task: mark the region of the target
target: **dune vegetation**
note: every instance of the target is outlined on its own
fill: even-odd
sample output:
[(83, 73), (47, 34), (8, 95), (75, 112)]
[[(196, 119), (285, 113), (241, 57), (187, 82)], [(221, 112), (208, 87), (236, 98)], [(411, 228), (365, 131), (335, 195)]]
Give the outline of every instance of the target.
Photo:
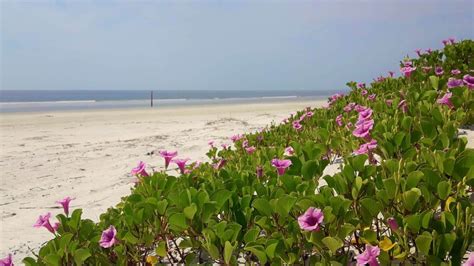
[[(271, 125), (259, 132), (231, 137), (234, 145), (221, 147), (210, 141), (209, 163), (190, 162), (174, 151), (160, 151), (167, 167), (152, 172), (143, 161), (132, 172), (137, 178), (136, 184), (122, 201), (102, 214), (99, 222), (81, 218), (82, 209), (69, 210), (70, 197), (60, 201), (65, 213), (42, 215), (35, 225), (51, 232), (52, 238), (33, 256), (22, 260), (27, 265), (126, 265), (171, 263), (232, 265), (242, 263), (254, 264), (347, 265), (386, 265), (390, 263), (436, 265), (457, 265), (474, 262), (474, 257), (465, 263), (473, 237), (471, 222), (474, 212), (470, 198), (474, 184), (474, 150), (466, 148), (467, 141), (458, 129), (474, 124), (474, 42), (470, 40), (458, 41), (449, 39), (442, 50), (417, 51), (419, 58), (404, 58), (400, 63), (400, 78), (391, 73), (377, 78), (369, 85), (353, 82), (347, 84), (351, 90), (347, 95), (338, 94), (331, 97), (326, 108), (302, 110), (281, 123)], [(324, 171), (330, 164), (340, 164), (340, 169), (330, 176)]]

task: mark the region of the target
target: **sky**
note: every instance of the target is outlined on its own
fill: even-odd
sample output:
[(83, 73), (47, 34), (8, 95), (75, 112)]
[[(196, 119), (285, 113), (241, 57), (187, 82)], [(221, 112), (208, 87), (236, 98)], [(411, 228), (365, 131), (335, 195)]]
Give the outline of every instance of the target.
[(389, 70), (398, 72), (399, 62), (405, 56), (415, 57), (415, 48), (442, 48), (441, 40), (451, 37), (458, 39), (474, 39), (474, 1), (399, 0), (349, 1), (176, 1), (114, 1), (100, 0), (50, 1), (42, 0), (20, 1), (0, 0), (1, 20), (0, 88), (4, 90), (136, 90), (334, 90), (343, 89), (348, 81), (370, 82), (374, 77), (387, 74)]

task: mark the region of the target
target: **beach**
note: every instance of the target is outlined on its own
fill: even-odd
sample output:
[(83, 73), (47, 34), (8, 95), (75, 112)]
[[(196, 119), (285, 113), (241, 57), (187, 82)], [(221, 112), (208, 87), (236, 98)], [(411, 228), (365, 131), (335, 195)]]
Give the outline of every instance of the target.
[[(163, 169), (163, 159), (156, 154), (160, 149), (177, 150), (179, 158), (206, 161), (209, 140), (214, 140), (216, 146), (223, 143), (230, 144), (229, 136), (258, 130), (274, 122), (278, 124), (291, 114), (306, 107), (321, 107), (326, 101), (292, 101), (288, 102), (262, 103), (176, 107), (172, 108), (100, 110), (57, 112), (1, 114), (0, 128), (1, 136), (1, 151), (0, 168), (1, 174), (0, 201), (1, 229), (0, 254), (12, 253), (18, 264), (25, 255), (32, 255), (31, 251), (37, 251), (40, 245), (53, 237), (46, 229), (32, 227), (39, 215), (51, 212), (53, 218), (52, 223), (56, 221), (55, 215), (62, 213), (62, 208), (55, 202), (67, 196), (75, 198), (71, 203), (71, 209), (83, 208), (83, 217), (98, 221), (101, 213), (118, 203), (122, 197), (128, 195), (134, 179), (130, 171), (140, 161), (147, 162), (149, 168)], [(329, 166), (327, 171), (333, 171), (338, 168)], [(177, 174), (173, 168), (169, 174)]]
[[(72, 209), (83, 208), (83, 217), (98, 221), (101, 213), (118, 203), (122, 197), (128, 195), (135, 179), (129, 172), (140, 161), (146, 162), (149, 169), (161, 170), (164, 166), (163, 159), (156, 154), (160, 149), (177, 150), (179, 158), (206, 161), (206, 153), (209, 148), (208, 141), (214, 140), (217, 147), (223, 144), (231, 144), (230, 135), (256, 131), (272, 123), (279, 123), (291, 114), (307, 107), (322, 107), (326, 101), (293, 101), (284, 102), (176, 107), (172, 108), (99, 110), (59, 112), (2, 114), (0, 123), (1, 141), (1, 194), (0, 199), (1, 231), (0, 254), (12, 253), (17, 264), (24, 257), (38, 251), (41, 244), (51, 239), (53, 235), (43, 228), (33, 228), (34, 224), (39, 215), (51, 212), (52, 217), (62, 212), (61, 206), (55, 202), (67, 196), (75, 198), (70, 205)], [(474, 131), (462, 129), (460, 134), (468, 137), (470, 148), (474, 147)], [(333, 174), (338, 171), (339, 164), (327, 166), (325, 174)], [(171, 169), (169, 174), (177, 174), (176, 169)]]

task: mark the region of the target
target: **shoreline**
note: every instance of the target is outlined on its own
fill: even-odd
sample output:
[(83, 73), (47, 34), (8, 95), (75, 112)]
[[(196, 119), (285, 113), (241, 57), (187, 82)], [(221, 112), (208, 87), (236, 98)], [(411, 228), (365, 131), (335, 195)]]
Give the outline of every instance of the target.
[(0, 102), (0, 114), (19, 113), (53, 112), (64, 111), (110, 110), (117, 109), (138, 109), (157, 108), (161, 109), (166, 108), (176, 108), (184, 106), (198, 106), (221, 105), (246, 104), (277, 103), (291, 102), (312, 101), (327, 100), (328, 96), (264, 96), (262, 97), (212, 98), (206, 99), (191, 98), (191, 99), (184, 98), (168, 99), (154, 99), (154, 106), (150, 107), (150, 99), (128, 100), (88, 100), (66, 101), (45, 101), (23, 102)]

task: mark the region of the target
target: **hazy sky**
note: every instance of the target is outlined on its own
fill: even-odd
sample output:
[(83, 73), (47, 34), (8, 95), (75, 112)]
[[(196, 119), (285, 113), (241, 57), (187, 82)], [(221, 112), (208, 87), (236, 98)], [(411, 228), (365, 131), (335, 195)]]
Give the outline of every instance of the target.
[(367, 81), (392, 69), (398, 73), (398, 62), (406, 55), (414, 56), (414, 48), (440, 48), (442, 39), (453, 37), (460, 39), (474, 38), (474, 1), (395, 1), (384, 0), (362, 1), (143, 1), (78, 1), (15, 1), (1, 0), (1, 89), (174, 89), (178, 90), (197, 89), (276, 89), (280, 90), (309, 89), (319, 90), (344, 88), (347, 80)]

